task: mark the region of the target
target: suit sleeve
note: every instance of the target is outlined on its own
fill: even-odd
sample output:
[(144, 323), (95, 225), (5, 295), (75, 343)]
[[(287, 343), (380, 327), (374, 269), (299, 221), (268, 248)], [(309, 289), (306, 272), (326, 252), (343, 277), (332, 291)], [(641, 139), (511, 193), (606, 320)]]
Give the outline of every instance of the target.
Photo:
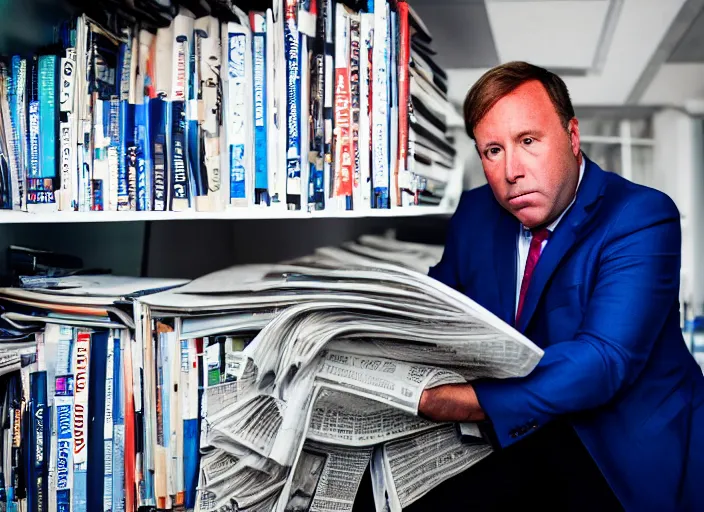
[(458, 206), (449, 223), (442, 258), (437, 264), (429, 269), (428, 275), (433, 278), (454, 289), (459, 289), (460, 284), (460, 280), (457, 269), (459, 260), (460, 247), (462, 244), (461, 236), (463, 223), (469, 223), (468, 215), (467, 211), (469, 202), (468, 197), (468, 193), (464, 192), (461, 197)]
[(579, 330), (574, 339), (552, 345), (545, 350), (544, 356), (531, 374), (523, 378), (479, 381), (474, 384), (480, 404), (491, 421), (499, 444), (505, 447), (531, 433), (557, 416), (592, 409), (605, 404), (622, 389), (635, 381), (644, 367), (668, 315), (678, 303), (680, 278), (681, 238), (679, 213), (673, 202), (663, 194), (648, 191), (633, 198), (608, 227), (602, 248), (596, 283)]

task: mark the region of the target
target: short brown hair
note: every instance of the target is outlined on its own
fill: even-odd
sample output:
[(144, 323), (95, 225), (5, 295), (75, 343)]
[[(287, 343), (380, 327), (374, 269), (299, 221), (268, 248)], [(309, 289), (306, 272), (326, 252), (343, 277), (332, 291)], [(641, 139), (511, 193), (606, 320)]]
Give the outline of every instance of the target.
[(532, 80), (536, 80), (542, 83), (548, 94), (564, 127), (568, 128), (569, 122), (575, 115), (567, 87), (561, 78), (555, 74), (543, 68), (521, 61), (513, 61), (495, 67), (487, 72), (472, 86), (467, 95), (464, 104), (464, 117), (466, 130), (470, 138), (475, 139), (474, 134), (475, 127), (487, 113), (500, 99), (509, 94), (521, 85)]

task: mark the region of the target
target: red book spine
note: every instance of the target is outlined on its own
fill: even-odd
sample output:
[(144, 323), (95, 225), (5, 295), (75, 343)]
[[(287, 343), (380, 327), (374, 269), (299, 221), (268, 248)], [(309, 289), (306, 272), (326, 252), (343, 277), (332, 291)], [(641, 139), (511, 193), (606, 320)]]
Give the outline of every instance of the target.
[(406, 0), (398, 2), (399, 39), (398, 78), (399, 92), (398, 158), (394, 176), (395, 180), (394, 184), (396, 188), (397, 206), (402, 206), (402, 197), (399, 184), (399, 172), (405, 172), (407, 168), (409, 133), (410, 86), (409, 79), (410, 45), (409, 12)]
[(125, 428), (124, 467), (125, 491), (125, 512), (136, 512), (136, 453), (135, 410), (133, 386), (132, 349), (129, 341), (124, 352), (124, 374), (125, 418), (124, 416)]

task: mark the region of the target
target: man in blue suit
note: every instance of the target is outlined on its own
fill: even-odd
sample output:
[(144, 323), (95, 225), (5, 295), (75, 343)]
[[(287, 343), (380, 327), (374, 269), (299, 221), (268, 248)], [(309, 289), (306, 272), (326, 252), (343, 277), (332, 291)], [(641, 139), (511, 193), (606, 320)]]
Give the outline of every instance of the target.
[(480, 155), (488, 185), (464, 193), (451, 221), (442, 261), (429, 272), (433, 277), (462, 292), (523, 333), (545, 351), (536, 369), (525, 378), (477, 381), (471, 384), (443, 386), (424, 392), (419, 413), (436, 421), (480, 421), (497, 451), (414, 506), (419, 510), (535, 509), (552, 510), (704, 511), (704, 376), (685, 345), (680, 328), (679, 297), (681, 245), (680, 217), (674, 202), (664, 194), (604, 171), (581, 152), (579, 128), (566, 86), (557, 75), (526, 63), (512, 62), (490, 70), (471, 88), (465, 103), (466, 128)]

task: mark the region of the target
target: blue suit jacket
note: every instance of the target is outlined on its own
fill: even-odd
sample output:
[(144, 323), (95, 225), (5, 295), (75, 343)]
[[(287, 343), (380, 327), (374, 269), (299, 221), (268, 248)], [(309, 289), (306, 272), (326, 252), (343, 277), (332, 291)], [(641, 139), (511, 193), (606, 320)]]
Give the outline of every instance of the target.
[[(679, 299), (681, 244), (680, 215), (673, 201), (663, 193), (631, 183), (588, 160), (575, 202), (553, 233), (536, 266), (517, 328), (546, 352), (535, 370), (526, 378), (482, 381), (475, 384), (478, 399), (493, 425), (500, 446), (505, 447), (524, 438), (559, 416), (570, 422), (627, 511), (704, 510), (704, 474), (704, 376), (687, 349), (680, 328)], [(464, 193), (450, 226), (442, 260), (429, 271), (431, 276), (459, 290), (513, 326), (515, 312), (518, 221), (498, 204), (487, 185)]]

